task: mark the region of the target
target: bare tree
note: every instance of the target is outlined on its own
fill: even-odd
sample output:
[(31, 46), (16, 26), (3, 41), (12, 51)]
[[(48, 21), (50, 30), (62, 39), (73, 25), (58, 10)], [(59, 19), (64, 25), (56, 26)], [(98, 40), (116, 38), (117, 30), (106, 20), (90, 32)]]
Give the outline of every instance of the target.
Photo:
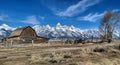
[(113, 37), (114, 36), (112, 36), (115, 29), (118, 25), (120, 21), (120, 14), (116, 12), (111, 11), (107, 11), (103, 17), (100, 23), (99, 31), (101, 32), (101, 37), (102, 41), (104, 41), (111, 42)]

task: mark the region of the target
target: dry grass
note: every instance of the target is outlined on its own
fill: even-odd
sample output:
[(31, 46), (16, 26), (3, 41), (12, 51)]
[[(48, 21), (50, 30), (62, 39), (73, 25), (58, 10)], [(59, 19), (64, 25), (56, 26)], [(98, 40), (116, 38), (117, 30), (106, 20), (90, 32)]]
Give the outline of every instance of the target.
[(45, 45), (38, 44), (34, 44), (34, 47), (29, 45), (27, 47), (27, 45), (23, 47), (18, 47), (10, 48), (0, 47), (0, 65), (54, 65), (52, 64), (57, 65), (119, 65), (120, 63), (120, 44), (118, 43), (114, 44), (110, 44), (104, 43), (106, 44), (91, 44), (69, 45), (55, 45), (57, 46), (53, 45), (49, 46), (45, 44)]

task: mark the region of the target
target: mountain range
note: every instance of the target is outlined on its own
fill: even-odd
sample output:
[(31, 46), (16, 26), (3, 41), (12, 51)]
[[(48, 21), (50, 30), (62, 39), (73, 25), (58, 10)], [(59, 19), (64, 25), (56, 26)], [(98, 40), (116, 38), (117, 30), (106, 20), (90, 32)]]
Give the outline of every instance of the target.
[[(100, 31), (99, 33), (98, 29), (87, 29), (83, 30), (79, 28), (74, 27), (73, 25), (69, 26), (65, 25), (61, 25), (60, 23), (57, 23), (56, 26), (52, 27), (49, 25), (44, 26), (36, 25), (32, 27), (36, 32), (38, 36), (49, 38), (82, 38), (80, 37), (92, 38), (90, 37), (99, 38), (100, 36)], [(11, 27), (6, 24), (2, 24), (0, 27), (0, 38), (4, 37), (8, 37), (11, 33), (12, 31), (16, 29), (16, 28)], [(113, 37), (118, 38), (120, 37), (120, 32), (118, 31), (114, 31)]]

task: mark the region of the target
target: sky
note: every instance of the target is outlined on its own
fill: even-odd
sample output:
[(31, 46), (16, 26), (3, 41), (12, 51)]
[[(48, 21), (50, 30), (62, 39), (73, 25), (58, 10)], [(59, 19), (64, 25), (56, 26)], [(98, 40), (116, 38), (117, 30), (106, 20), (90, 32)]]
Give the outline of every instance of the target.
[(49, 25), (53, 27), (58, 23), (61, 23), (61, 25), (65, 25), (70, 26), (72, 25), (78, 28), (83, 29), (94, 29), (98, 28), (99, 24), (101, 19), (105, 13), (105, 12), (110, 10), (113, 11), (119, 11), (120, 9), (120, 0), (0, 0), (0, 25), (5, 24), (6, 24), (13, 27), (24, 26), (30, 26), (39, 25), (43, 26), (45, 25)]

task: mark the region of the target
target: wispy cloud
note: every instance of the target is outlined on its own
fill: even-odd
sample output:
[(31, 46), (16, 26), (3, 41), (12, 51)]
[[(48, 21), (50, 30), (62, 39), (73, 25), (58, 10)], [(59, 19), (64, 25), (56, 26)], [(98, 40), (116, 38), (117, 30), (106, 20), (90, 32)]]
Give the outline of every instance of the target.
[(46, 19), (44, 17), (40, 16), (34, 16), (36, 15), (29, 16), (24, 19), (21, 20), (12, 18), (10, 17), (6, 14), (0, 14), (0, 21), (12, 22), (17, 21), (29, 24), (34, 24), (32, 25), (39, 24), (40, 24), (39, 18), (41, 20)]
[(0, 16), (0, 20), (3, 21), (7, 18), (8, 18), (8, 15), (4, 14), (1, 14)]
[(106, 13), (105, 12), (98, 14), (99, 13), (92, 14), (94, 13), (89, 13), (88, 15), (76, 18), (79, 20), (82, 20), (92, 22), (94, 22), (101, 18), (102, 18), (102, 16)]
[[(88, 15), (79, 17), (78, 16), (77, 20), (81, 20), (91, 22), (95, 22), (104, 16), (104, 14), (108, 11), (105, 11), (101, 13), (89, 13)], [(120, 10), (118, 9), (114, 9), (110, 11), (116, 12), (119, 12)]]
[(111, 11), (115, 12), (119, 12), (120, 10), (118, 9), (115, 9)]
[(62, 16), (66, 16), (70, 17), (76, 14), (86, 11), (88, 8), (89, 7), (99, 3), (101, 0), (82, 0), (80, 1), (76, 4), (70, 6), (64, 11), (59, 12), (55, 15)]
[(28, 16), (27, 18), (21, 21), (21, 22), (31, 24), (35, 25), (36, 24), (40, 24), (40, 22), (38, 21), (36, 16)]
[(43, 16), (39, 16), (40, 19), (44, 20), (46, 18)]

